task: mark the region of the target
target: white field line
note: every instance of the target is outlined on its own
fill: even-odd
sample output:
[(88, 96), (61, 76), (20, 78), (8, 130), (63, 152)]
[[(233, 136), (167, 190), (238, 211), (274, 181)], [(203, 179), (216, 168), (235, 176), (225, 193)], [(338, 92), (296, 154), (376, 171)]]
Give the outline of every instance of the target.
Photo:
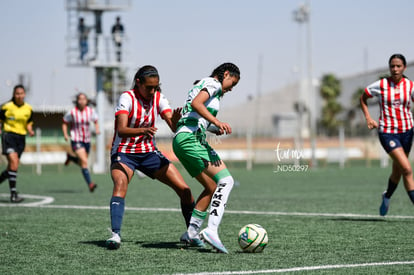
[(324, 270), (333, 269), (355, 268), (362, 267), (382, 266), (401, 265), (413, 265), (414, 261), (409, 261), (403, 262), (402, 260), (397, 262), (381, 262), (371, 263), (349, 264), (328, 265), (314, 266), (296, 267), (280, 269), (261, 270), (239, 271), (234, 271), (212, 272), (188, 273), (178, 273), (174, 275), (222, 275), (243, 274), (255, 274), (278, 273), (282, 273), (304, 271)]
[[(350, 268), (377, 266), (404, 265), (414, 265), (414, 261), (408, 261), (406, 262), (400, 261), (398, 262), (388, 262), (366, 263), (356, 264), (330, 265), (314, 266), (296, 267), (280, 269), (261, 270), (239, 271), (209, 272), (193, 273), (185, 273), (185, 275), (209, 275), (254, 274), (280, 273), (304, 271)], [(0, 207), (34, 207), (45, 208), (68, 209), (84, 209), (109, 210), (109, 206), (92, 206), (70, 205), (51, 205), (54, 201), (53, 197), (33, 195), (25, 194), (20, 197), (31, 199), (39, 199), (40, 201), (25, 203), (14, 204), (8, 203), (0, 203)], [(295, 212), (256, 211), (243, 211), (229, 210), (225, 213), (234, 214), (257, 215), (273, 215), (296, 216), (335, 217), (367, 218), (377, 218), (380, 216), (374, 215), (343, 213), (317, 213)], [(131, 211), (145, 211), (168, 212), (180, 212), (180, 209), (172, 208), (148, 208), (126, 207), (126, 210)], [(414, 216), (387, 216), (387, 218), (402, 219), (414, 219)], [(9, 194), (0, 194), (0, 197), (9, 197)]]
[[(378, 215), (346, 213), (321, 213), (299, 212), (266, 211), (256, 211), (234, 210), (225, 210), (227, 214), (259, 215), (286, 216), (298, 216), (331, 217), (358, 218), (383, 218)], [(0, 207), (38, 207), (45, 208), (68, 209), (79, 209), (102, 210), (109, 210), (109, 206), (98, 206), (76, 205), (51, 205), (54, 201), (53, 197), (33, 195), (24, 194), (20, 197), (34, 199), (40, 199), (40, 201), (36, 202), (14, 204), (8, 203), (0, 203)], [(157, 212), (181, 212), (181, 209), (175, 208), (158, 208), (136, 207), (126, 207), (125, 209), (128, 211)], [(392, 215), (387, 215), (386, 218), (397, 219), (414, 219), (414, 216)], [(0, 197), (6, 197), (11, 196), (8, 194), (0, 194)]]
[[(35, 195), (24, 194), (26, 195), (21, 195), (19, 196), (23, 198), (34, 199), (38, 199), (41, 201), (37, 201), (28, 203), (10, 204), (12, 203), (0, 203), (0, 206), (14, 206), (31, 207), (37, 207), (46, 205), (50, 204), (54, 202), (54, 198), (52, 197)], [(0, 194), (0, 197), (10, 197), (10, 194)]]

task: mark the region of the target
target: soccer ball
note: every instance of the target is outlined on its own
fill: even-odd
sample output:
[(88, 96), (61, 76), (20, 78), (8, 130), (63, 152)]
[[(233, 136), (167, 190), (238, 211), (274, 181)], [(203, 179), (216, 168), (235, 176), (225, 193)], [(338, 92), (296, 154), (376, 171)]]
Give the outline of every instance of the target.
[(250, 224), (243, 226), (239, 232), (238, 238), (238, 242), (243, 252), (248, 252), (253, 253), (262, 252), (268, 243), (268, 236), (266, 230), (261, 226), (257, 224)]

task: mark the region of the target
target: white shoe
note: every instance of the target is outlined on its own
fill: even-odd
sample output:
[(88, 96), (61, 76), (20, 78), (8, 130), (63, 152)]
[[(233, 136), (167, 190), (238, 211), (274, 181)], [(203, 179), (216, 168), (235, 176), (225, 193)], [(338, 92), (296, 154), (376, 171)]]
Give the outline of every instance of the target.
[(200, 236), (202, 240), (206, 241), (208, 243), (219, 252), (227, 254), (229, 253), (220, 240), (217, 233), (212, 231), (211, 229), (210, 231), (208, 227), (200, 232)]
[(106, 241), (106, 245), (108, 249), (117, 249), (119, 248), (121, 243), (121, 239), (119, 234), (114, 232), (110, 232), (112, 233), (112, 237), (110, 238)]

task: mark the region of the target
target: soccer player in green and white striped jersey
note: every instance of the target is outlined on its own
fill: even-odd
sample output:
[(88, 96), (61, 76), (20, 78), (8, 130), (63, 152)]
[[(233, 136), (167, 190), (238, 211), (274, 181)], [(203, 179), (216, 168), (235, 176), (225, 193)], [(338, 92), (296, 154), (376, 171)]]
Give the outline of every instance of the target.
[[(207, 142), (205, 131), (210, 130), (218, 135), (225, 134), (231, 134), (232, 130), (229, 124), (218, 120), (216, 116), (219, 110), (220, 101), (224, 94), (230, 91), (238, 82), (240, 78), (240, 69), (232, 63), (224, 63), (215, 69), (209, 77), (196, 81), (193, 87), (188, 94), (187, 100), (182, 111), (182, 116), (177, 125), (177, 130), (173, 142), (173, 149), (175, 154), (192, 177), (196, 178), (205, 188), (198, 199), (192, 215), (188, 229), (182, 236), (180, 240), (193, 246), (204, 247), (204, 243), (199, 236), (221, 253), (228, 253), (218, 236), (218, 227), (221, 221), (228, 198), (234, 184), (233, 179), (225, 164)], [(200, 232), (204, 219), (209, 214), (208, 224), (207, 228)], [(208, 214), (206, 210), (211, 206)]]

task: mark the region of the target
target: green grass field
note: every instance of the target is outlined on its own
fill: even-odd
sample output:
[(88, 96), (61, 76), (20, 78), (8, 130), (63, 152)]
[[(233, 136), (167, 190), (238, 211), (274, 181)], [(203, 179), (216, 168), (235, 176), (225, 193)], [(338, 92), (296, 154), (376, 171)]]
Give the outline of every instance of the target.
[[(185, 249), (177, 240), (185, 230), (184, 221), (179, 211), (178, 197), (167, 187), (156, 181), (135, 177), (129, 187), (122, 231), (122, 244), (120, 250), (112, 251), (105, 249), (105, 241), (110, 235), (107, 229), (110, 225), (108, 208), (112, 185), (109, 175), (92, 175), (94, 180), (99, 185), (95, 193), (89, 193), (78, 168), (72, 166), (58, 170), (56, 166), (44, 167), (42, 176), (34, 175), (32, 167), (22, 167), (19, 172), (18, 189), (22, 195), (34, 195), (54, 197), (53, 203), (41, 206), (19, 206), (9, 204), (8, 183), (0, 185), (0, 222), (0, 274), (163, 274), (186, 273), (220, 274), (248, 274), (273, 273), (293, 271), (309, 274), (408, 274), (413, 272), (413, 256), (414, 242), (412, 235), (414, 224), (413, 206), (403, 188), (399, 187), (393, 197), (388, 218), (378, 217), (380, 196), (385, 187), (390, 169), (351, 167), (341, 170), (334, 167), (311, 169), (306, 172), (284, 172), (274, 173), (272, 165), (257, 167), (251, 172), (236, 166), (230, 166), (231, 172), (240, 185), (234, 187), (220, 229), (220, 236), (230, 253), (226, 255), (216, 253), (212, 250)], [(263, 253), (254, 254), (241, 253), (237, 241), (237, 235), (240, 228), (247, 223), (257, 223), (266, 228), (269, 236), (269, 243)], [(200, 193), (201, 187), (178, 165), (180, 170), (196, 197)], [(26, 198), (25, 204), (40, 200)]]

